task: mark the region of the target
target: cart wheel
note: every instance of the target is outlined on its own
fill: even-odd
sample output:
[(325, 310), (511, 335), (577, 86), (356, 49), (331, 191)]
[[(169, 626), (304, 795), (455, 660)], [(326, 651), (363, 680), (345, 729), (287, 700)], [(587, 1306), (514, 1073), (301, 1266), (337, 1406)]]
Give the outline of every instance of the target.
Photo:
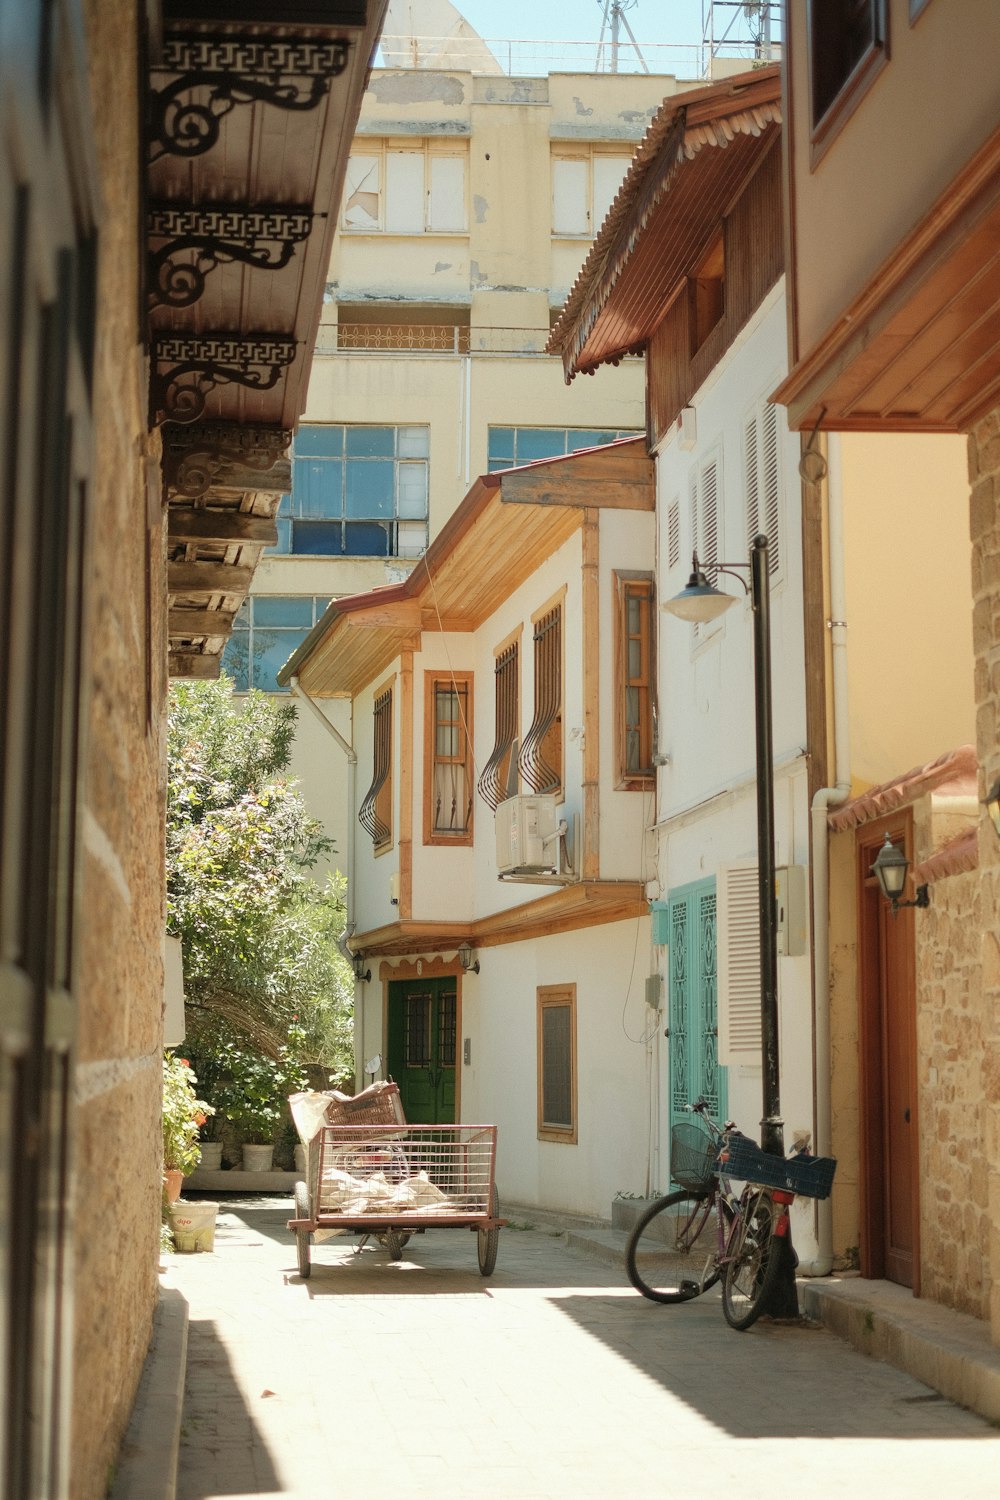
[(409, 1235), (398, 1230), (390, 1229), (385, 1232), (384, 1236), (379, 1236), (380, 1241), (384, 1244), (390, 1261), (397, 1262), (402, 1259), (403, 1250), (409, 1239)]
[[(309, 1231), (301, 1228), (296, 1230), (297, 1255), (299, 1275), (304, 1279), (308, 1279), (311, 1273), (310, 1249), (312, 1236)], [(300, 1181), (295, 1184), (294, 1191), (295, 1217), (301, 1219), (312, 1218), (309, 1192), (305, 1183)]]
[[(479, 1269), (483, 1277), (488, 1277), (493, 1273), (496, 1263), (500, 1231), (498, 1226), (488, 1230), (480, 1229), (477, 1233), (477, 1245)], [(492, 1195), (492, 1218), (498, 1218), (500, 1213), (499, 1197), (495, 1184)]]

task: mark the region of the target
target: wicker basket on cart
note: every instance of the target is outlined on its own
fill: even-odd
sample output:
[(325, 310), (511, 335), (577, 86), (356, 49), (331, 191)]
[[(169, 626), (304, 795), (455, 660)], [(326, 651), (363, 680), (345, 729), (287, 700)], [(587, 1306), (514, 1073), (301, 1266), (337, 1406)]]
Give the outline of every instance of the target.
[[(335, 1091), (331, 1092), (325, 1114), (326, 1123), (330, 1125), (399, 1126), (405, 1130), (406, 1122), (397, 1084), (391, 1081), (377, 1081), (354, 1097)], [(321, 1129), (307, 1146), (307, 1168), (306, 1177), (310, 1193), (317, 1202), (320, 1148), (323, 1134)]]

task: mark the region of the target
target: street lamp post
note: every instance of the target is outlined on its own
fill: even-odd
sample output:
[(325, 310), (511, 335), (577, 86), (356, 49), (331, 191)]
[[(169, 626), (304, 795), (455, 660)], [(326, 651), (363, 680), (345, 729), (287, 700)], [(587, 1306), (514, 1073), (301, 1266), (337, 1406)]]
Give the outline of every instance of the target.
[[(777, 989), (777, 916), (776, 911), (770, 617), (769, 553), (767, 536), (759, 535), (753, 541), (749, 564), (710, 563), (701, 567), (695, 554), (691, 578), (681, 594), (663, 604), (663, 609), (692, 622), (706, 622), (717, 617), (735, 601), (734, 596), (721, 593), (707, 578), (706, 572), (735, 576), (750, 595), (753, 618), (759, 938), (762, 1086), (761, 1149), (767, 1153), (785, 1156), (780, 1104), (779, 1045)], [(797, 1316), (798, 1310), (790, 1236), (779, 1241), (784, 1266), (770, 1311), (779, 1316)], [(743, 575), (749, 571), (749, 587)]]

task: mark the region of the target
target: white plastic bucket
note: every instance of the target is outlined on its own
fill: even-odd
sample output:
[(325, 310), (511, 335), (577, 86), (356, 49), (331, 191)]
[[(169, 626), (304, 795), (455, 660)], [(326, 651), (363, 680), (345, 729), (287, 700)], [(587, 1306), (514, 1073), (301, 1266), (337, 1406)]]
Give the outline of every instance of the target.
[(178, 1202), (170, 1208), (172, 1230), (176, 1248), (180, 1252), (213, 1251), (217, 1212), (219, 1206), (217, 1202)]
[(242, 1151), (242, 1167), (245, 1172), (267, 1172), (271, 1170), (273, 1157), (273, 1145), (244, 1144)]

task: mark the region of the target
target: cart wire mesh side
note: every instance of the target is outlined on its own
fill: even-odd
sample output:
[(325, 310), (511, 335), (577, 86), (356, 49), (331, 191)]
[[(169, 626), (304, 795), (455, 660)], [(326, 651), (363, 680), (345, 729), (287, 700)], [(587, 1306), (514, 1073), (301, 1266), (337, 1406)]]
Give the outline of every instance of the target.
[(315, 1200), (316, 1219), (332, 1226), (375, 1228), (390, 1221), (397, 1226), (418, 1227), (432, 1220), (469, 1223), (492, 1214), (497, 1127), (473, 1125), (423, 1126), (377, 1126), (327, 1125), (321, 1130)]

